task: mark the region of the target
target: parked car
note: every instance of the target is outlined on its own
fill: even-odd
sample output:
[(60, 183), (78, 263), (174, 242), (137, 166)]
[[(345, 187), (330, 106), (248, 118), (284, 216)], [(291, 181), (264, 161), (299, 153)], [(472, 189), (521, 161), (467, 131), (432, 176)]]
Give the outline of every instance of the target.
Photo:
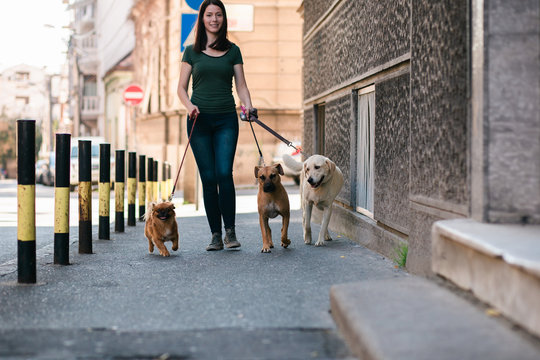
[[(290, 168), (285, 165), (282, 158), (284, 154), (288, 154), (292, 156), (297, 162), (302, 162), (301, 155), (300, 151), (293, 148), (282, 142), (280, 142), (277, 147), (273, 159), (273, 164), (281, 164), (284, 172), (284, 176), (290, 177), (294, 180), (295, 184), (300, 185), (300, 171), (296, 171)], [(298, 141), (293, 141), (293, 144), (296, 148), (301, 149), (301, 143)]]
[[(78, 140), (91, 140), (91, 182), (96, 185), (99, 181), (99, 156), (100, 158), (99, 149), (99, 145), (106, 142), (103, 137), (74, 137), (71, 141), (70, 173), (70, 188), (73, 189), (78, 185), (79, 181), (79, 157)], [(114, 168), (113, 164), (111, 161), (111, 169)], [(113, 171), (111, 170), (111, 181)]]
[(46, 167), (43, 172), (42, 177), (42, 184), (46, 185), (47, 186), (54, 186), (55, 172), (55, 154), (54, 152), (50, 152), (48, 158), (47, 160), (46, 158)]
[(46, 170), (48, 166), (47, 164), (47, 160), (43, 159), (41, 159), (36, 161), (35, 166), (35, 180), (37, 184), (42, 184), (43, 182), (43, 175)]

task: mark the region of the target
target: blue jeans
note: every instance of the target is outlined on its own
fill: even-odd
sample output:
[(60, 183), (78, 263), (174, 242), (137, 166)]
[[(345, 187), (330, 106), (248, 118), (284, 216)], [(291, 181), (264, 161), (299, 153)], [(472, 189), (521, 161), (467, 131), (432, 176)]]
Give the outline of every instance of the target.
[[(222, 217), (225, 229), (235, 228), (235, 190), (233, 178), (233, 163), (238, 139), (239, 129), (237, 114), (233, 112), (222, 114), (208, 114), (200, 113), (196, 121), (191, 140), (191, 145), (199, 171), (203, 187), (203, 196), (207, 219), (212, 233), (221, 232)], [(187, 126), (188, 137), (193, 124), (188, 115)]]

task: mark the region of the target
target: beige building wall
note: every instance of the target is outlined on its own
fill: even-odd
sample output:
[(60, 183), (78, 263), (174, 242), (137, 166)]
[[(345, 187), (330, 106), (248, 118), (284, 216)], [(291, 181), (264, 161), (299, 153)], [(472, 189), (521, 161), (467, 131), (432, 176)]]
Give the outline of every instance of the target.
[[(137, 152), (171, 163), (175, 174), (187, 142), (186, 113), (176, 94), (181, 59), (180, 44), (181, 13), (197, 13), (190, 9), (184, 1), (158, 0), (138, 0), (131, 11), (136, 33), (136, 44), (134, 52), (134, 81), (142, 86), (145, 91), (145, 98), (136, 113)], [(252, 4), (254, 8), (253, 32), (229, 32), (229, 39), (241, 48), (247, 82), (251, 93), (253, 105), (259, 109), (259, 118), (269, 126), (290, 140), (300, 140), (303, 131), (301, 114), (302, 94), (301, 78), (302, 62), (302, 19), (297, 12), (301, 0), (261, 0), (257, 1), (227, 0), (224, 4)], [(240, 134), (234, 168), (235, 181), (237, 185), (254, 184), (253, 167), (258, 163), (258, 152), (248, 123), (240, 123)], [(184, 190), (186, 199), (194, 202), (197, 175), (195, 163), (190, 149), (180, 177), (180, 188)], [(270, 163), (278, 140), (257, 125), (254, 125), (266, 162)], [(241, 104), (235, 93), (237, 105)]]

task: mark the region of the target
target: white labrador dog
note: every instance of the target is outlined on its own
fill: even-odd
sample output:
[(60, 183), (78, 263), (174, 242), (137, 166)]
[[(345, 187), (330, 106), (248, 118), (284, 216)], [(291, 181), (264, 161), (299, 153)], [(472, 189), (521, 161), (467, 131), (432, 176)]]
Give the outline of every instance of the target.
[(334, 200), (341, 190), (344, 183), (343, 174), (333, 161), (328, 158), (321, 155), (314, 155), (305, 160), (303, 163), (298, 162), (286, 153), (283, 157), (285, 165), (296, 171), (301, 171), (301, 179), (300, 188), (301, 204), (303, 212), (303, 226), (304, 240), (305, 244), (311, 244), (312, 240), (311, 231), (311, 223), (312, 207), (314, 205), (323, 212), (323, 217), (320, 232), (315, 246), (320, 246), (324, 245), (324, 240), (328, 241), (332, 240), (328, 232), (328, 226), (332, 212), (332, 205)]

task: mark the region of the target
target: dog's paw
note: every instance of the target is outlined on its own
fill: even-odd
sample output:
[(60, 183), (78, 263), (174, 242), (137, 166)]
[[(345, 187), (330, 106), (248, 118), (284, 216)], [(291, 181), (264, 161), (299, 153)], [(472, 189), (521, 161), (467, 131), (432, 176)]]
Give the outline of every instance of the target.
[(261, 251), (263, 253), (269, 253), (271, 252), (270, 248), (264, 247), (263, 247)]
[(318, 240), (315, 244), (315, 246), (325, 246), (325, 245), (324, 241), (322, 241)]
[(172, 248), (173, 251), (177, 251), (179, 247), (177, 243), (176, 245), (173, 245)]
[(290, 239), (283, 239), (281, 242), (281, 246), (285, 248), (287, 248), (291, 243)]
[(160, 251), (160, 255), (164, 256), (165, 257), (169, 257), (170, 255), (171, 254), (167, 251), (163, 251), (165, 252)]

